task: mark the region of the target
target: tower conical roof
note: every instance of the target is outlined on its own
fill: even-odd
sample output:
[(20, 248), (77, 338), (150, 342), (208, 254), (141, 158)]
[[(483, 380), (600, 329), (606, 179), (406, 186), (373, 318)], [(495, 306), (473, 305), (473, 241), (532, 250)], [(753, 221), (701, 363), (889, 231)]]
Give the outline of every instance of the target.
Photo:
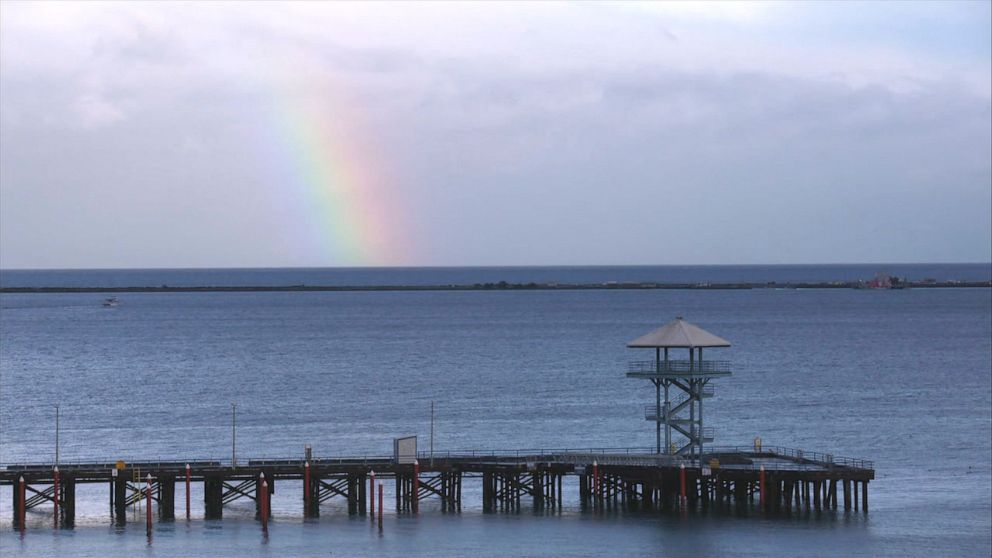
[(730, 347), (731, 343), (686, 321), (680, 316), (673, 321), (628, 343), (626, 347), (633, 348), (687, 348), (710, 347)]

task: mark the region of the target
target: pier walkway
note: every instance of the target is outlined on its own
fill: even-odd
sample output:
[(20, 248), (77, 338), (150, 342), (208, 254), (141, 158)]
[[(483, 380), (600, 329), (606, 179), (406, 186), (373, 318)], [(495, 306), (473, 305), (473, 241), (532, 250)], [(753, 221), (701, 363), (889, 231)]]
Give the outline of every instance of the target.
[(461, 510), (464, 481), (481, 482), (480, 503), (484, 511), (514, 510), (527, 503), (536, 509), (561, 507), (565, 490), (577, 490), (583, 506), (625, 506), (642, 510), (703, 509), (718, 505), (757, 506), (768, 512), (837, 509), (839, 489), (844, 510), (868, 510), (868, 484), (874, 477), (873, 462), (787, 448), (711, 447), (703, 457), (660, 455), (646, 449), (522, 450), (495, 452), (420, 452), (412, 463), (384, 456), (300, 459), (176, 460), (65, 462), (0, 464), (0, 485), (12, 485), (15, 528), (23, 524), (27, 509), (51, 506), (58, 524), (70, 528), (75, 520), (76, 484), (105, 483), (109, 486), (110, 514), (117, 522), (126, 522), (127, 508), (147, 499), (155, 503), (159, 520), (175, 519), (177, 484), (184, 484), (182, 511), (190, 517), (192, 483), (202, 483), (204, 518), (221, 519), (224, 505), (243, 498), (253, 500), (260, 517), (263, 505), (271, 507), (271, 498), (260, 493), (263, 485), (271, 495), (278, 484), (297, 483), (302, 487), (301, 513), (305, 517), (319, 517), (322, 504), (334, 498), (346, 502), (348, 513), (364, 515), (374, 510), (376, 480), (390, 479), (395, 483), (394, 506), (397, 513), (417, 513), (422, 500), (437, 499), (445, 512)]

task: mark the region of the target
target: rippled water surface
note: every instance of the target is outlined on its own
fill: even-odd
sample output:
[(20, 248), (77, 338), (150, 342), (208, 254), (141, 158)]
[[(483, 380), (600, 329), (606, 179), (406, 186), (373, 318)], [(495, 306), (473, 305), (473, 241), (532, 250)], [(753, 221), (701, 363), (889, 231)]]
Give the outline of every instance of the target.
[(221, 522), (205, 522), (196, 504), (193, 523), (158, 524), (150, 546), (138, 521), (120, 531), (109, 525), (106, 486), (80, 487), (77, 528), (54, 533), (43, 510), (30, 514), (27, 535), (11, 531), (10, 487), (0, 488), (0, 555), (274, 555), (432, 555), (695, 556), (791, 554), (814, 555), (988, 555), (992, 550), (992, 293), (987, 289), (875, 290), (698, 291), (223, 293), (125, 294), (118, 308), (102, 308), (100, 294), (0, 295), (0, 462), (53, 460), (55, 403), (61, 410), (61, 459), (231, 458), (231, 402), (238, 403), (237, 451), (240, 457), (299, 457), (308, 443), (318, 456), (390, 454), (393, 436), (416, 434), (428, 445), (430, 401), (436, 404), (437, 450), (651, 446), (655, 438), (641, 411), (653, 394), (647, 383), (625, 378), (626, 361), (647, 355), (626, 349), (624, 343), (678, 315), (732, 341), (733, 347), (712, 355), (733, 360), (735, 375), (716, 380), (716, 397), (707, 401), (707, 418), (719, 445), (749, 444), (756, 435), (773, 444), (875, 460), (869, 515), (836, 513), (772, 520), (751, 516), (678, 517), (629, 513), (591, 514), (571, 500), (560, 513), (482, 514), (469, 482), (462, 514), (451, 515), (427, 504), (418, 518), (388, 515), (382, 533), (331, 504), (317, 521), (303, 522), (292, 486), (277, 491), (272, 535), (263, 542), (248, 504), (233, 504)]

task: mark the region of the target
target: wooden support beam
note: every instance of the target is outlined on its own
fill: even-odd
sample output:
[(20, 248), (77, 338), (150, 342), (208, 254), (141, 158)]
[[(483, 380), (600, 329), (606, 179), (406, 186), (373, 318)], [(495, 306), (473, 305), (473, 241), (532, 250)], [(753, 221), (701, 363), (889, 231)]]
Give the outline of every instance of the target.
[(364, 517), (367, 513), (367, 497), (368, 499), (367, 490), (367, 475), (363, 473), (357, 476), (358, 487), (357, 485), (358, 493), (357, 495), (358, 499), (358, 507), (359, 505), (358, 513)]
[[(26, 479), (25, 482), (25, 493), (23, 497), (19, 488), (19, 484), (15, 483), (12, 487), (12, 506), (11, 508), (13, 516), (13, 521), (12, 525), (16, 529), (23, 527), (20, 522), (19, 512), (26, 501)], [(23, 498), (25, 502), (21, 502)], [(26, 504), (23, 508), (26, 509)]]
[(216, 476), (204, 477), (204, 513), (205, 519), (221, 519), (223, 514), (224, 493), (223, 492), (225, 484), (222, 477)]
[(320, 513), (320, 497), (319, 499), (320, 487), (323, 482), (318, 467), (311, 465), (309, 475), (309, 497), (305, 502), (305, 507), (309, 501), (309, 506), (304, 516), (311, 517), (319, 517)]
[(60, 504), (61, 522), (62, 526), (70, 528), (74, 526), (75, 516), (75, 492), (76, 480), (74, 476), (64, 473), (60, 478)]
[(346, 485), (347, 491), (346, 496), (349, 515), (357, 515), (360, 498), (359, 497), (359, 488), (360, 484), (358, 475), (352, 474), (348, 474)]
[[(254, 500), (256, 499), (257, 489), (254, 485), (257, 483), (257, 479), (242, 480), (238, 485), (231, 484), (225, 481), (221, 481), (222, 489), (228, 489), (222, 492), (221, 501), (224, 504), (230, 503), (243, 497)], [(140, 490), (138, 490), (138, 495), (140, 498)]]
[(589, 502), (589, 477), (587, 474), (579, 475), (579, 490), (580, 502), (583, 507), (587, 506)]
[(544, 475), (543, 471), (537, 470), (533, 474), (531, 492), (533, 496), (535, 508), (540, 509), (544, 508), (544, 500), (545, 496), (544, 485)]
[(30, 485), (26, 485), (26, 492), (30, 492), (34, 495), (26, 499), (26, 508), (30, 509), (39, 505), (45, 502), (54, 502), (54, 497), (52, 494), (54, 490), (53, 486), (47, 487), (41, 491), (39, 491)]
[(701, 506), (703, 510), (707, 510), (712, 496), (712, 493), (718, 481), (712, 479), (708, 477), (701, 477), (699, 479), (699, 485), (700, 483), (699, 491), (701, 495)]
[(118, 524), (124, 524), (126, 520), (127, 492), (127, 479), (125, 470), (119, 470), (117, 476), (113, 478), (113, 495), (114, 517)]
[(158, 512), (160, 520), (170, 521), (175, 519), (175, 490), (176, 480), (174, 475), (161, 475), (157, 482), (158, 494)]
[(482, 477), (483, 491), (483, 512), (493, 512), (493, 474), (489, 472), (484, 472)]

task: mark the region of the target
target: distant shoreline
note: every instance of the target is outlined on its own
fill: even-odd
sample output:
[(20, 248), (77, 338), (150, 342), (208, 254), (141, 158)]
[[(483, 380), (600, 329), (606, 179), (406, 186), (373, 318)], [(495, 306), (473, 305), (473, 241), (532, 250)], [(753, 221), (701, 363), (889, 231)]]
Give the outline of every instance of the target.
[(244, 286), (168, 286), (94, 287), (0, 287), (0, 294), (85, 293), (179, 293), (202, 292), (370, 292), (407, 291), (489, 291), (550, 290), (563, 291), (586, 290), (739, 290), (762, 289), (848, 289), (883, 290), (950, 288), (992, 288), (992, 281), (931, 281), (905, 282), (890, 289), (872, 289), (862, 282), (839, 281), (833, 282), (701, 283), (608, 282), (604, 283), (510, 283), (502, 281), (494, 283), (435, 285), (346, 285), (338, 286), (322, 285)]

